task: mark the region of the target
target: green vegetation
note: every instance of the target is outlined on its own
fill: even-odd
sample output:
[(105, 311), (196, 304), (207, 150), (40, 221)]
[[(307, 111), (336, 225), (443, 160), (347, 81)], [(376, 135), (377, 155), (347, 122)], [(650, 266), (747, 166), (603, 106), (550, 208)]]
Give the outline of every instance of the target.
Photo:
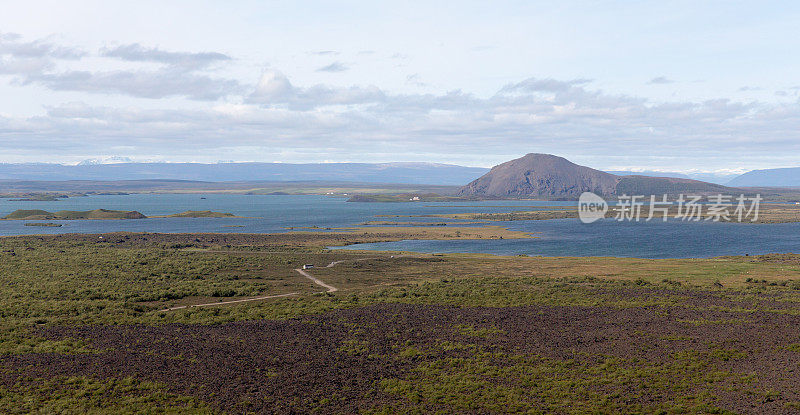
[(208, 211), (188, 211), (180, 213), (163, 216), (152, 216), (155, 217), (180, 218), (236, 218), (237, 216), (231, 213), (227, 213)]
[[(114, 323), (160, 321), (196, 322), (213, 316), (208, 322), (244, 318), (256, 308), (254, 316), (297, 315), (286, 311), (286, 306), (300, 313), (342, 306), (365, 305), (383, 298), (391, 301), (497, 307), (547, 303), (573, 305), (621, 304), (629, 307), (672, 303), (672, 293), (679, 288), (713, 289), (717, 281), (734, 295), (765, 292), (789, 302), (800, 301), (800, 261), (794, 256), (656, 260), (625, 258), (553, 258), (455, 254), (442, 256), (321, 250), (313, 244), (330, 245), (338, 234), (303, 233), (236, 241), (218, 240), (213, 236), (175, 235), (163, 238), (157, 235), (114, 234), (104, 236), (0, 237), (0, 282), (6, 288), (0, 292), (0, 311), (8, 324)], [(292, 270), (306, 263), (324, 264), (345, 260), (332, 268), (317, 266), (313, 275), (344, 289), (342, 295), (292, 299), (207, 310), (193, 309), (166, 315), (150, 312), (173, 305), (301, 291), (316, 292), (317, 288)], [(667, 289), (664, 293), (643, 298), (609, 297), (593, 290), (611, 283), (647, 290), (658, 285)], [(355, 233), (347, 243), (371, 240), (372, 236)], [(344, 293), (359, 293), (357, 302)], [(293, 244), (301, 236), (301, 245)], [(274, 305), (276, 310), (264, 311)]]
[(16, 210), (2, 219), (25, 219), (35, 217), (40, 217), (53, 216), (53, 213), (42, 210)]
[(0, 193), (0, 198), (6, 198), (10, 201), (58, 201), (62, 199), (73, 197), (80, 197), (87, 196), (87, 194), (80, 192), (16, 192), (12, 193)]
[(51, 195), (35, 195), (37, 196), (32, 196), (23, 198), (13, 199), (8, 199), (11, 201), (57, 201), (61, 199), (60, 197)]
[[(417, 215), (412, 217), (432, 217), (461, 220), (502, 221), (531, 220), (540, 220), (578, 218), (578, 213), (576, 207), (544, 207), (530, 206), (537, 210), (519, 211), (504, 213), (465, 213), (443, 214)], [(757, 223), (781, 223), (800, 222), (800, 206), (793, 204), (761, 204)], [(645, 200), (639, 216), (643, 221), (649, 217), (649, 200)], [(727, 219), (723, 217), (717, 218), (721, 221), (737, 222), (738, 218), (733, 214), (736, 208), (734, 204), (728, 211), (730, 215)], [(675, 218), (679, 213), (678, 205), (673, 205), (667, 213), (668, 218)], [(612, 207), (605, 214), (605, 218), (615, 218), (618, 212)], [(660, 221), (663, 217), (663, 212), (654, 212), (653, 218)], [(751, 223), (753, 216), (743, 218), (743, 223)], [(704, 218), (709, 219), (714, 218), (705, 211)]]
[(380, 235), (389, 240), (420, 239), (435, 239), (440, 240), (463, 239), (524, 239), (531, 238), (530, 234), (520, 231), (513, 231), (503, 227), (490, 225), (477, 227), (451, 226), (426, 226), (377, 226), (338, 228), (328, 229), (352, 233), (356, 235)]
[(434, 193), (427, 193), (423, 194), (419, 193), (402, 193), (400, 194), (358, 194), (351, 197), (346, 201), (351, 202), (444, 202), (463, 201), (472, 200), (467, 198), (451, 196), (444, 196)]
[[(270, 235), (174, 235), (128, 234), (42, 236), (0, 238), (0, 312), (0, 413), (94, 412), (211, 413), (216, 411), (353, 412), (348, 402), (372, 413), (458, 411), (466, 412), (593, 413), (722, 413), (767, 405), (779, 412), (800, 402), (792, 372), (800, 362), (797, 321), (800, 316), (800, 255), (658, 260), (619, 258), (543, 258), (329, 251), (321, 248), (346, 235), (347, 243), (386, 238), (381, 232), (317, 233)], [(229, 396), (212, 389), (223, 383), (208, 373), (238, 364), (255, 371), (242, 376)], [(162, 311), (168, 307), (297, 292), (297, 296), (219, 306)], [(341, 290), (328, 294), (293, 270), (308, 262), (318, 266), (308, 272)], [(116, 378), (101, 377), (87, 361), (127, 369)], [(24, 372), (27, 362), (64, 367), (63, 372)], [(341, 370), (353, 370), (340, 384), (333, 381)], [(252, 336), (255, 332), (277, 336), (272, 342)], [(88, 372), (70, 373), (73, 367), (87, 367)], [(254, 355), (268, 346), (282, 349)], [(303, 364), (323, 353), (326, 359)]]
[[(406, 379), (385, 379), (380, 384), (386, 392), (403, 397), (413, 407), (423, 412), (445, 407), (460, 411), (507, 413), (723, 413), (715, 405), (711, 393), (714, 384), (733, 376), (729, 373), (716, 369), (714, 357), (692, 354), (678, 354), (668, 363), (649, 365), (629, 360), (606, 357), (591, 362), (551, 359), (535, 355), (511, 355), (478, 349), (472, 357), (442, 358), (419, 364)], [(609, 390), (634, 390), (665, 389), (670, 390), (676, 394), (649, 405), (624, 403), (600, 391)]]
[[(220, 412), (192, 397), (179, 396), (168, 392), (164, 385), (145, 381), (139, 381), (131, 377), (103, 380), (88, 378), (84, 376), (74, 376), (40, 380), (26, 380), (10, 387), (0, 386), (0, 412), (11, 414), (33, 413), (42, 414), (67, 413), (115, 414), (150, 413), (177, 414), (189, 413), (200, 414), (214, 414)], [(31, 394), (31, 389), (35, 390), (36, 394)]]
[(6, 216), (2, 219), (11, 220), (70, 220), (93, 219), (139, 219), (146, 218), (146, 216), (136, 211), (122, 211), (102, 209), (97, 209), (89, 211), (65, 211), (50, 212), (42, 210), (17, 210)]
[[(136, 211), (124, 211), (101, 209), (96, 209), (89, 211), (64, 211), (50, 212), (42, 210), (17, 210), (6, 216), (2, 219), (9, 220), (63, 220), (108, 219), (143, 219), (148, 217)], [(230, 213), (226, 213), (209, 211), (187, 211), (181, 213), (159, 216), (151, 216), (154, 218), (235, 218), (238, 217)], [(42, 225), (26, 224), (26, 226), (44, 226)]]

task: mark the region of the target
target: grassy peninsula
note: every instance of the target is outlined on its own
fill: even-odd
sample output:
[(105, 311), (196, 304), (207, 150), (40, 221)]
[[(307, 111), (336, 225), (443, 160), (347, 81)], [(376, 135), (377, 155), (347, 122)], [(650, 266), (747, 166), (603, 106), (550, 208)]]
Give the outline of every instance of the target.
[[(101, 209), (86, 211), (70, 211), (66, 210), (54, 212), (50, 212), (42, 210), (17, 210), (2, 218), (5, 220), (81, 220), (104, 219), (144, 219), (149, 217), (137, 211), (128, 211)], [(239, 216), (229, 213), (206, 211), (187, 211), (181, 213), (157, 216), (151, 216), (151, 218), (236, 218)]]
[[(457, 220), (504, 221), (541, 220), (578, 218), (578, 212), (576, 206), (530, 206), (530, 210), (525, 211), (521, 210), (505, 213), (473, 213), (469, 212), (444, 214), (409, 215), (404, 217), (427, 217)], [(790, 204), (769, 203), (760, 205), (758, 218), (754, 223), (783, 223), (800, 222), (800, 205)], [(640, 217), (643, 221), (649, 217), (649, 207), (646, 205), (641, 207)], [(668, 218), (675, 218), (679, 213), (678, 206), (672, 206), (667, 213)], [(736, 216), (731, 214), (731, 216), (718, 218), (721, 222), (737, 222)], [(605, 218), (614, 218), (617, 214), (613, 205), (605, 214)], [(654, 220), (662, 220), (663, 212), (654, 212)], [(706, 212), (701, 216), (701, 220), (709, 220), (713, 217)], [(751, 223), (751, 216), (743, 219), (742, 223)], [(386, 216), (381, 217), (403, 217), (402, 215)], [(734, 212), (732, 207), (729, 212)]]
[(2, 219), (9, 220), (74, 220), (97, 219), (142, 219), (147, 217), (136, 211), (125, 211), (102, 209), (98, 209), (87, 211), (73, 211), (65, 210), (54, 212), (50, 212), (42, 210), (24, 210), (20, 209), (13, 212)]

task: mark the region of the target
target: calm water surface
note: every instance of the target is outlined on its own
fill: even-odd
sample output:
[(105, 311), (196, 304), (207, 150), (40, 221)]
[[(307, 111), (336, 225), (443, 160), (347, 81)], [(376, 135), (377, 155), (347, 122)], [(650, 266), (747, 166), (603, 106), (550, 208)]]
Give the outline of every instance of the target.
[[(100, 208), (120, 210), (137, 210), (148, 216), (172, 214), (188, 210), (208, 210), (231, 213), (248, 218), (153, 218), (137, 220), (102, 220), (56, 221), (63, 227), (51, 228), (24, 226), (24, 221), (0, 221), (0, 235), (71, 233), (99, 233), (120, 231), (177, 233), (182, 232), (228, 232), (267, 233), (284, 232), (290, 227), (343, 227), (374, 220), (437, 222), (438, 218), (381, 218), (376, 215), (410, 215), (471, 212), (509, 212), (517, 210), (530, 210), (531, 206), (568, 205), (575, 202), (502, 201), (430, 203), (347, 203), (344, 199), (324, 196), (254, 195), (160, 195), (143, 194), (79, 197), (53, 202), (15, 202), (0, 198), (0, 217), (17, 209), (70, 210), (90, 210)], [(510, 255), (579, 256), (614, 256), (656, 258), (706, 257), (781, 252), (800, 252), (800, 223), (759, 225), (751, 224), (663, 222), (636, 223), (604, 220), (588, 225), (581, 224), (577, 219), (499, 222), (502, 226), (535, 234), (539, 238), (520, 240), (406, 241), (349, 246), (343, 249), (398, 250), (437, 253), (474, 252)]]
[(581, 223), (576, 219), (560, 219), (558, 220), (503, 222), (497, 223), (510, 229), (535, 233), (536, 239), (483, 241), (475, 240), (441, 241), (406, 241), (353, 245), (342, 249), (357, 249), (407, 251), (430, 253), (466, 253), (477, 252), (504, 255), (581, 256), (604, 256), (654, 258), (691, 258), (770, 253), (800, 253), (800, 223), (780, 224), (752, 224), (670, 221), (666, 222), (618, 222), (612, 219), (606, 219), (587, 225)]

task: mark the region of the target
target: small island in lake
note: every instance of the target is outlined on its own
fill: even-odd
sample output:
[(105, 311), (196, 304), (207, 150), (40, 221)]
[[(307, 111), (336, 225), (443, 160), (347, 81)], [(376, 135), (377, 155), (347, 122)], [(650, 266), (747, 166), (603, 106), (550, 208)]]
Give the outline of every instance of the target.
[(210, 211), (187, 211), (185, 212), (162, 216), (151, 216), (154, 217), (179, 218), (235, 218), (239, 217), (231, 213), (218, 212)]
[(93, 219), (141, 219), (147, 217), (141, 213), (136, 211), (123, 211), (103, 209), (98, 209), (87, 211), (70, 211), (66, 210), (54, 212), (50, 212), (36, 209), (32, 210), (27, 210), (21, 209), (13, 212), (2, 219), (9, 220), (70, 220)]
[[(137, 211), (126, 211), (102, 209), (97, 209), (89, 211), (65, 211), (50, 212), (42, 210), (17, 210), (2, 218), (5, 220), (79, 220), (102, 219), (144, 219), (148, 217)], [(235, 218), (239, 217), (229, 213), (206, 211), (188, 211), (180, 213), (158, 216), (152, 216), (152, 218)], [(42, 226), (40, 225), (29, 225), (32, 226)]]

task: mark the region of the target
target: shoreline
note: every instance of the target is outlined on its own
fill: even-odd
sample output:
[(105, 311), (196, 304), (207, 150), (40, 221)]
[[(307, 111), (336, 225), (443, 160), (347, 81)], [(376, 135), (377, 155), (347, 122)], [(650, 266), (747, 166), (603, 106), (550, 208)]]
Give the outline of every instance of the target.
[(401, 232), (385, 232), (386, 228), (377, 228), (378, 232), (361, 232), (364, 228), (336, 228), (339, 232), (291, 232), (277, 233), (203, 232), (192, 233), (180, 232), (129, 232), (125, 231), (100, 233), (43, 233), (16, 235), (0, 235), (0, 240), (35, 238), (39, 240), (84, 240), (94, 242), (106, 242), (110, 239), (121, 237), (125, 239), (164, 239), (169, 240), (187, 238), (236, 239), (277, 240), (289, 248), (315, 248), (324, 253), (354, 253), (384, 255), (417, 255), (439, 257), (471, 257), (475, 258), (534, 259), (610, 260), (676, 261), (703, 261), (719, 259), (743, 259), (770, 256), (795, 255), (795, 252), (762, 252), (750, 254), (728, 254), (684, 257), (680, 256), (659, 257), (597, 255), (556, 255), (477, 252), (441, 252), (383, 249), (359, 249), (359, 245), (413, 241), (473, 241), (538, 239), (542, 237), (519, 231), (510, 231), (501, 227), (493, 227), (492, 231), (498, 230), (527, 235), (515, 238), (491, 237), (471, 238), (469, 233), (458, 238), (442, 239), (423, 232), (412, 237)]

